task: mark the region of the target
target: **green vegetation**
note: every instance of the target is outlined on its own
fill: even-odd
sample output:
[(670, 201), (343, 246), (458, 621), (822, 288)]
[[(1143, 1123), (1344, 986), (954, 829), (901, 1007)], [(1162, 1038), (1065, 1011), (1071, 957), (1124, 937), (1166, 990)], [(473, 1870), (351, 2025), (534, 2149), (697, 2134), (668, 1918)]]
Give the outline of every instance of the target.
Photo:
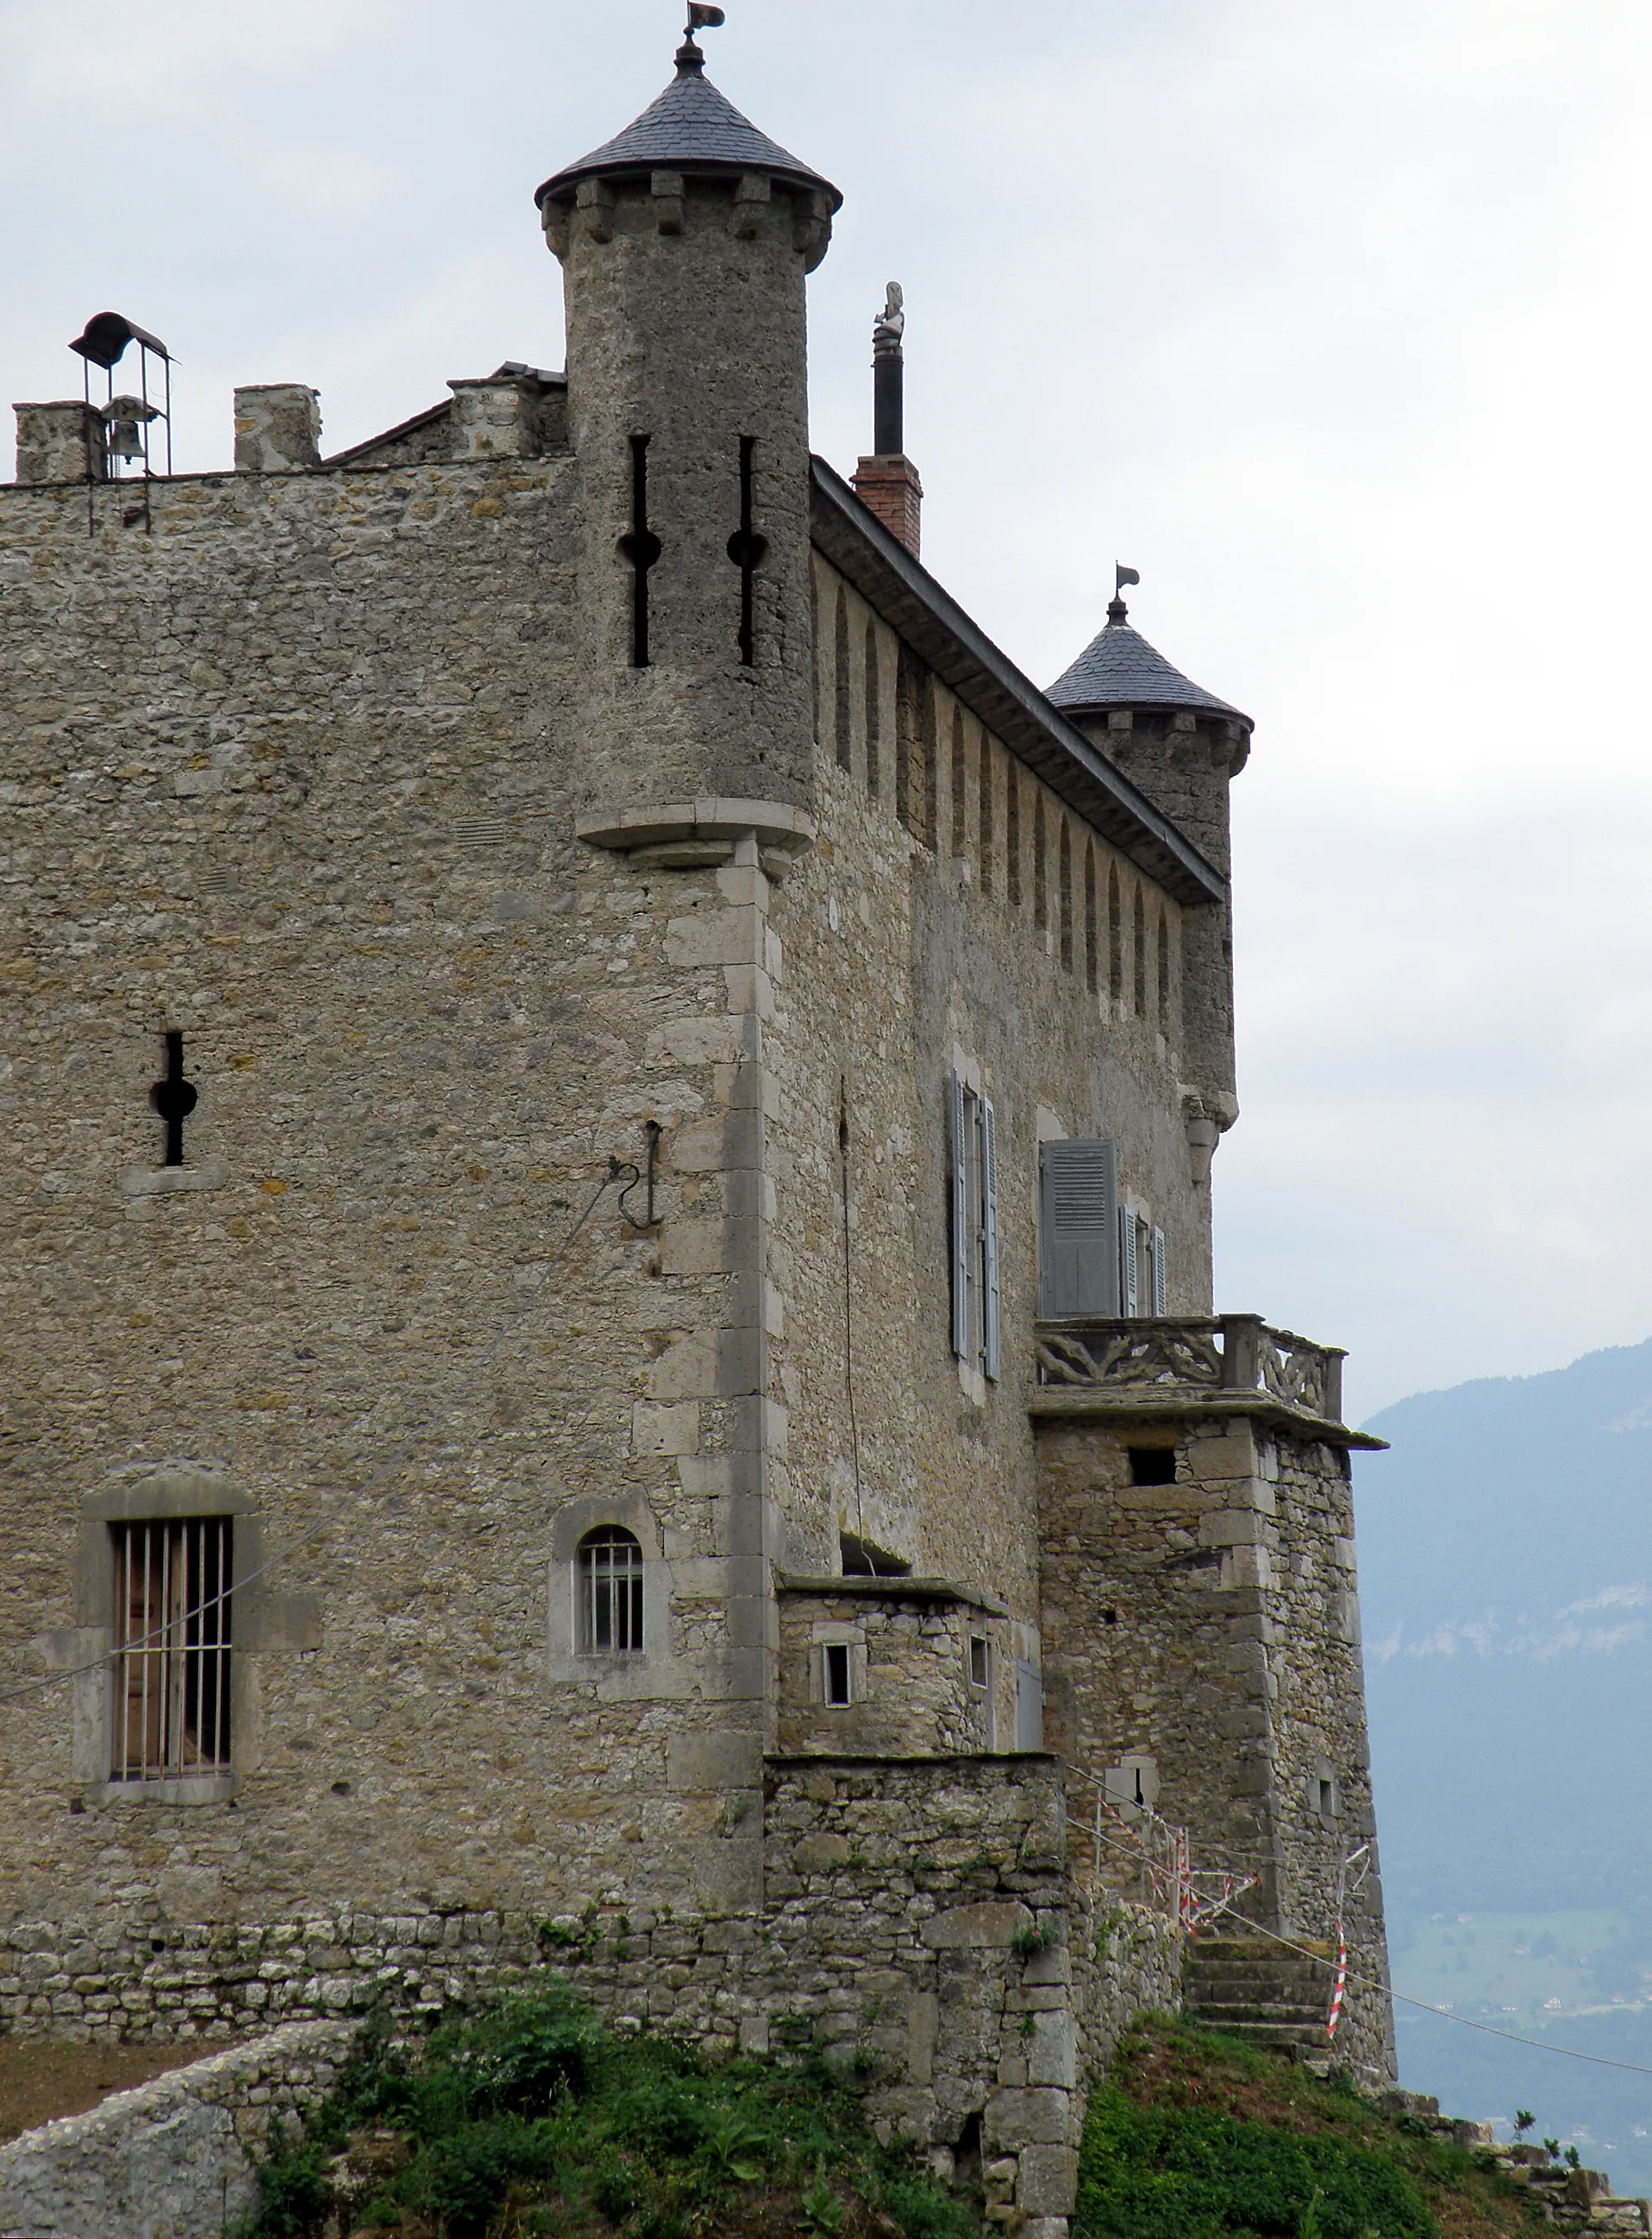
[(1073, 2239), (1492, 2239), (1532, 2233), (1538, 2212), (1523, 2191), (1496, 2169), (1487, 2155), (1450, 2144), (1410, 2116), (1388, 2114), (1335, 2079), (1329, 2083), (1245, 2043), (1191, 2025), (1155, 2021), (1140, 2026), (1124, 2041), (1108, 2082), (1092, 2094), (1087, 2112)]
[[(944, 2190), (910, 2150), (881, 2145), (867, 2127), (860, 2097), (865, 2075), (838, 2076), (810, 2051), (791, 2059), (713, 2062), (647, 2031), (616, 2038), (557, 1977), (473, 2019), (447, 2023), (410, 2047), (378, 2031), (304, 2131), (287, 2136), (261, 2170), (261, 2205), (238, 2239), (980, 2239), (980, 2205)], [(1074, 2239), (1535, 2239), (1536, 2206), (1484, 2154), (1450, 2144), (1411, 2115), (1392, 2113), (1251, 2046), (1188, 2024), (1154, 2020), (1132, 2031), (1088, 2106)]]
[(619, 2040), (560, 1982), (553, 1979), (471, 2021), (443, 2023), (421, 2045), (401, 2049), (378, 2032), (302, 2134), (287, 2136), (260, 2171), (261, 2202), (241, 2239), (315, 2239), (340, 2205), (339, 2231), (428, 2239), (693, 2239), (709, 2234), (761, 2239), (801, 2231), (848, 2239), (976, 2239), (979, 2222), (905, 2150), (882, 2147), (866, 2127), (854, 2080), (839, 2078), (813, 2057), (791, 2064), (741, 2058), (719, 2066), (650, 2033)]

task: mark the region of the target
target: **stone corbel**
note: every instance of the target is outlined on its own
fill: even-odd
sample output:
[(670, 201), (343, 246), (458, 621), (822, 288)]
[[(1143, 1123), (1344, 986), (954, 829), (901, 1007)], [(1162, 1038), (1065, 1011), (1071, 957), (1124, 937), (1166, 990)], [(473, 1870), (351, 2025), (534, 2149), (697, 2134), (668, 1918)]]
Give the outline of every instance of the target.
[(594, 809), (577, 818), (574, 835), (585, 844), (627, 854), (637, 868), (680, 869), (721, 867), (733, 862), (736, 842), (748, 834), (755, 836), (763, 870), (777, 881), (814, 842), (817, 825), (809, 813), (791, 804), (704, 797), (693, 802), (640, 806), (621, 811)]
[(806, 272), (812, 274), (825, 258), (833, 234), (833, 211), (831, 199), (822, 189), (816, 189), (793, 195), (793, 243), (806, 261)]
[(1183, 1122), (1190, 1155), (1191, 1178), (1196, 1189), (1209, 1187), (1213, 1155), (1222, 1136), (1237, 1120), (1237, 1101), (1227, 1093), (1206, 1093), (1184, 1088), (1182, 1093)]
[(611, 239), (615, 198), (612, 189), (600, 180), (587, 179), (579, 182), (576, 191), (576, 208), (584, 218), (588, 238), (596, 243), (606, 243)]
[(658, 232), (667, 236), (680, 236), (684, 230), (684, 183), (681, 172), (656, 169), (651, 176), (651, 192)]
[(571, 215), (569, 206), (563, 201), (549, 199), (541, 206), (541, 222), (549, 249), (561, 261), (566, 262), (570, 245), (571, 231)]
[(738, 239), (756, 239), (761, 232), (765, 212), (772, 199), (772, 187), (768, 177), (760, 174), (742, 174), (734, 189), (730, 216), (730, 232)]

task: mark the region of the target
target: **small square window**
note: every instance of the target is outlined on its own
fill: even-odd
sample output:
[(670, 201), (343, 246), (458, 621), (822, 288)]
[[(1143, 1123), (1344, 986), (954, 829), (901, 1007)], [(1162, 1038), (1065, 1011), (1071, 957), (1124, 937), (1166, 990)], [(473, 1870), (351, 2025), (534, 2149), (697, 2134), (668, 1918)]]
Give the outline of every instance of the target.
[(851, 1656), (848, 1644), (824, 1644), (823, 1653), (824, 1699), (827, 1707), (849, 1707), (852, 1702)]
[(983, 1691), (988, 1687), (990, 1677), (989, 1644), (985, 1637), (972, 1635), (969, 1640), (969, 1666), (971, 1684)]

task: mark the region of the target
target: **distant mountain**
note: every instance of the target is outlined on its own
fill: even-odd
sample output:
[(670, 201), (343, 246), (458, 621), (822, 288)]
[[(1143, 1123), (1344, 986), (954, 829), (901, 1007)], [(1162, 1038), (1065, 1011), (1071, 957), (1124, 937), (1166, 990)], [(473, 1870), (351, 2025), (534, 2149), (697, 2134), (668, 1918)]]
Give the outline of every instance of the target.
[(1480, 1381), (1398, 1402), (1365, 1426), (1392, 1443), (1390, 1454), (1359, 1458), (1356, 1478), (1364, 1638), (1379, 1818), (1390, 1896), (1424, 1910), (1652, 1903), (1652, 1343), (1589, 1355), (1562, 1371), (1527, 1379)]
[[(1393, 1446), (1355, 1465), (1364, 1640), (1377, 1802), (1397, 1988), (1516, 2035), (1652, 2069), (1652, 1342), (1588, 1356), (1558, 1372), (1423, 1393), (1386, 1409), (1366, 1425)], [(1506, 2118), (1520, 2105), (1610, 2169), (1620, 2189), (1652, 2188), (1652, 2079), (1529, 2050), (1400, 2008), (1402, 2080), (1468, 2116)]]

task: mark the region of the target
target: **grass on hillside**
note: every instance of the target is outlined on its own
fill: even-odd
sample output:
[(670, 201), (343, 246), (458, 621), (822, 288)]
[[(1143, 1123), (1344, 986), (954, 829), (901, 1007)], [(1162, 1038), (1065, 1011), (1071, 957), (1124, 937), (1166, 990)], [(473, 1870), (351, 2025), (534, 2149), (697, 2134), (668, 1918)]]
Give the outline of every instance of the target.
[(1530, 2235), (1542, 2220), (1534, 2201), (1480, 2152), (1450, 2144), (1414, 2116), (1388, 2115), (1352, 2091), (1243, 2043), (1190, 2024), (1153, 2021), (1140, 2025), (1124, 2040), (1107, 2083), (1092, 2092), (1087, 2112), (1073, 2239), (1496, 2239)]
[[(260, 2170), (261, 2202), (241, 2239), (313, 2239), (325, 2230), (427, 2239), (693, 2239), (710, 2233), (735, 2238), (974, 2239), (981, 2225), (905, 2148), (884, 2148), (868, 2129), (854, 2083), (813, 2058), (790, 2064), (746, 2058), (718, 2064), (652, 2033), (616, 2039), (561, 1981), (553, 1980), (472, 2020), (443, 2023), (423, 2045), (404, 2049), (370, 2034), (361, 2056), (302, 2136), (286, 2138)], [(329, 2167), (355, 2142), (354, 2161), (367, 2173), (337, 2222)]]
[[(979, 2239), (980, 2202), (946, 2192), (906, 2147), (881, 2145), (867, 2127), (857, 2083), (819, 2061), (732, 2060), (720, 2064), (652, 2033), (614, 2037), (561, 1980), (552, 1979), (472, 2020), (448, 2022), (411, 2048), (372, 2032), (330, 2101), (260, 2169), (261, 2202), (239, 2239)], [(1529, 2196), (1478, 2154), (1253, 2047), (1191, 2025), (1155, 2019), (1133, 2030), (1088, 2104), (1073, 2239), (1532, 2239), (1537, 2212)]]

